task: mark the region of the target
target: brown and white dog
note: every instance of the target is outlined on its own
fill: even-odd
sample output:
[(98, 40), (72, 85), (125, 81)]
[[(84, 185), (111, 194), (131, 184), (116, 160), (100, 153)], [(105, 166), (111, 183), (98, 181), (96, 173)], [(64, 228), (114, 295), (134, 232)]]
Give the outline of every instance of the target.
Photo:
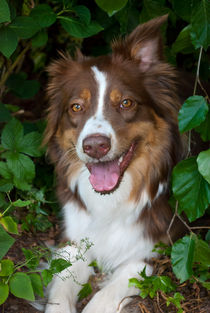
[[(176, 76), (173, 68), (164, 61), (160, 27), (168, 18), (164, 16), (138, 26), (127, 38), (113, 42), (112, 54), (95, 58), (85, 57), (79, 53), (76, 60), (66, 57), (52, 63), (49, 67), (50, 82), (48, 88), (48, 94), (50, 101), (45, 139), (50, 157), (55, 166), (58, 185), (57, 190), (59, 200), (63, 207), (63, 211), (66, 237), (79, 245), (81, 239), (88, 238), (94, 245), (85, 253), (85, 260), (77, 260), (70, 269), (73, 277), (69, 277), (69, 270), (64, 270), (59, 277), (55, 277), (50, 287), (46, 313), (74, 313), (78, 293), (82, 286), (77, 283), (84, 284), (92, 273), (92, 268), (88, 266), (95, 258), (100, 267), (109, 274), (106, 282), (101, 290), (97, 292), (84, 309), (82, 313), (113, 313), (120, 312), (123, 297), (139, 294), (137, 289), (128, 287), (128, 279), (137, 276), (145, 267), (148, 275), (152, 274), (152, 268), (147, 262), (155, 254), (151, 252), (155, 243), (161, 241), (167, 242), (167, 231), (172, 215), (168, 202), (170, 173), (173, 167), (180, 159), (182, 154), (182, 146), (177, 124), (177, 113), (179, 105), (175, 81)], [(65, 258), (74, 258), (78, 253), (76, 244), (62, 249), (58, 252)]]

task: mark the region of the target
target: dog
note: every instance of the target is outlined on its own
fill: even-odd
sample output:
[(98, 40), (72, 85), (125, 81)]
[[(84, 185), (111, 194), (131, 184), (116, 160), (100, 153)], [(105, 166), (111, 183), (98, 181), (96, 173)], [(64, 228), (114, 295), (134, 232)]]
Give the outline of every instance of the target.
[(94, 260), (108, 274), (102, 288), (93, 297), (83, 310), (82, 313), (119, 313), (125, 302), (123, 298), (138, 294), (136, 287), (128, 287), (128, 280), (132, 277), (140, 278), (138, 274), (146, 267), (146, 275), (152, 275), (151, 259), (155, 254), (152, 250), (159, 241), (168, 242), (167, 230), (173, 214), (168, 202), (169, 194), (170, 175), (173, 167), (182, 158), (183, 150), (182, 140), (178, 130), (177, 114), (180, 106), (176, 83), (176, 73), (173, 67), (164, 60), (160, 27), (167, 21), (167, 16), (162, 16), (140, 25), (129, 35), (123, 39), (115, 40), (112, 45), (112, 54), (98, 57), (84, 57), (80, 51), (75, 60), (67, 55), (55, 61), (48, 67), (49, 81), (47, 92), (50, 104), (47, 119), (47, 125), (44, 140), (48, 147), (48, 153), (55, 166), (57, 181), (57, 194), (63, 210), (65, 237), (75, 243), (60, 249), (58, 253), (67, 259), (76, 258), (78, 251), (78, 246), (82, 239), (87, 238), (93, 245), (85, 252), (84, 259), (74, 262), (70, 268), (73, 278), (68, 276), (68, 269), (55, 277), (50, 285), (48, 302), (45, 313), (75, 313), (78, 294), (82, 284), (86, 283), (94, 269), (88, 265)]

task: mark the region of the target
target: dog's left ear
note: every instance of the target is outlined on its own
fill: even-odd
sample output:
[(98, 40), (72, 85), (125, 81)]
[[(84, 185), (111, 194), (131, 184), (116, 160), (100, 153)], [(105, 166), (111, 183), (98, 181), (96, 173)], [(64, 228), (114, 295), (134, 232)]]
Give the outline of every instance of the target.
[(113, 55), (119, 55), (126, 59), (132, 59), (139, 63), (139, 67), (142, 72), (146, 72), (155, 63), (163, 59), (163, 49), (162, 38), (160, 33), (160, 29), (161, 25), (167, 21), (168, 15), (166, 15), (153, 19), (146, 23), (140, 25), (128, 36), (124, 39), (114, 41), (112, 45)]

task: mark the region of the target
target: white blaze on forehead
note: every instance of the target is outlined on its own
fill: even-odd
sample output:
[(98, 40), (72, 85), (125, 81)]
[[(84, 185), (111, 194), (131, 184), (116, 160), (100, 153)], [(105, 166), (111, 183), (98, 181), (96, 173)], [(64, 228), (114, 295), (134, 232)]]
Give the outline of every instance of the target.
[(105, 94), (107, 87), (107, 78), (105, 73), (98, 70), (99, 69), (95, 66), (94, 66), (91, 68), (94, 74), (94, 76), (98, 86), (98, 101), (97, 105), (98, 105), (96, 113), (96, 117), (99, 118), (103, 118), (103, 114), (104, 102)]
[(107, 155), (103, 157), (103, 161), (110, 160), (115, 156), (117, 147), (117, 142), (115, 133), (110, 122), (106, 119), (104, 115), (105, 101), (105, 97), (107, 89), (107, 77), (106, 73), (102, 72), (94, 65), (91, 69), (94, 75), (97, 86), (96, 110), (93, 116), (90, 117), (86, 122), (79, 136), (77, 145), (76, 150), (77, 148), (77, 153), (81, 160), (85, 162), (90, 162), (91, 158), (83, 152), (83, 140), (87, 137), (93, 134), (98, 133), (106, 136), (111, 139), (111, 148)]

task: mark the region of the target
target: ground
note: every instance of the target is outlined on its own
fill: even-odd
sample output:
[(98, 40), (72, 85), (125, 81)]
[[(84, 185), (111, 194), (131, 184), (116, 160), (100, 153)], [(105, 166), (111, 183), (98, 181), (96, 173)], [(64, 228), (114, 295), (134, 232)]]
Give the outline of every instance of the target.
[[(16, 263), (24, 259), (21, 249), (22, 247), (29, 248), (38, 245), (55, 245), (59, 242), (60, 232), (59, 223), (54, 220), (53, 227), (45, 233), (39, 232), (22, 232), (21, 236), (18, 237), (13, 247), (9, 250), (8, 257)], [(206, 313), (210, 312), (210, 294), (201, 285), (196, 283), (192, 284), (186, 282), (179, 286), (178, 291), (185, 297), (185, 301), (182, 304), (183, 313)], [(174, 313), (178, 310), (172, 305), (166, 306), (166, 297), (164, 293), (158, 291), (158, 295), (153, 299), (148, 298), (144, 299), (137, 297), (133, 297), (130, 304), (129, 304), (123, 309), (122, 313)], [(40, 313), (23, 299), (19, 299), (13, 296), (10, 296), (6, 303), (0, 307), (0, 313)], [(161, 275), (167, 275), (175, 281), (176, 280), (171, 270), (170, 261), (168, 257), (162, 256), (161, 258), (155, 261), (155, 273)], [(91, 278), (91, 284), (93, 288), (93, 294), (98, 290), (97, 284), (101, 279), (101, 274), (98, 274)], [(78, 303), (78, 312), (80, 312), (93, 295), (91, 295)]]

